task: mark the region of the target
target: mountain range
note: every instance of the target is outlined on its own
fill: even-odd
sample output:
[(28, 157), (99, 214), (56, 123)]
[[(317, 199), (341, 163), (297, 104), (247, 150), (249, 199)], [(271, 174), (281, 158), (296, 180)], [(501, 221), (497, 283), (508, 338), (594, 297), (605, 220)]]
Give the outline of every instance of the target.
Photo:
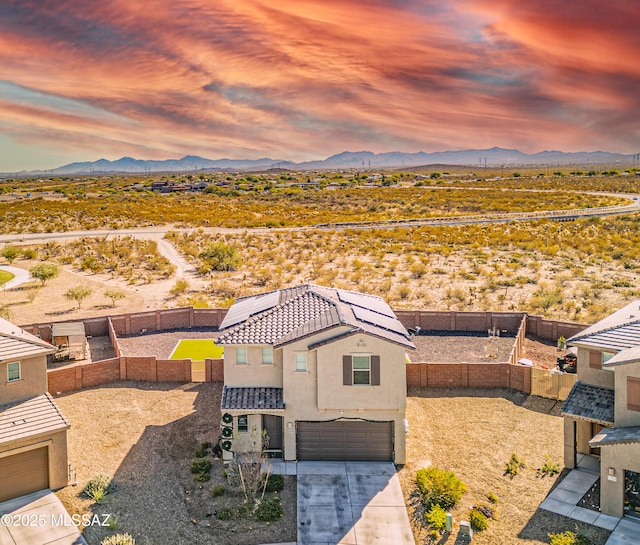
[(544, 151), (533, 154), (527, 154), (515, 149), (507, 149), (496, 147), (489, 149), (473, 149), (456, 151), (407, 153), (397, 152), (375, 153), (368, 151), (352, 152), (346, 151), (329, 157), (325, 159), (298, 163), (268, 158), (252, 160), (222, 159), (214, 160), (188, 155), (180, 159), (156, 160), (145, 160), (123, 157), (114, 161), (103, 159), (92, 162), (76, 162), (49, 170), (24, 171), (18, 174), (27, 175), (65, 175), (84, 174), (172, 172), (265, 170), (275, 168), (294, 170), (407, 167), (434, 165), (455, 165), (468, 166), (474, 168), (487, 167), (550, 165), (578, 165), (583, 168), (598, 164), (615, 165), (634, 165), (634, 155), (598, 151), (592, 152), (580, 152)]

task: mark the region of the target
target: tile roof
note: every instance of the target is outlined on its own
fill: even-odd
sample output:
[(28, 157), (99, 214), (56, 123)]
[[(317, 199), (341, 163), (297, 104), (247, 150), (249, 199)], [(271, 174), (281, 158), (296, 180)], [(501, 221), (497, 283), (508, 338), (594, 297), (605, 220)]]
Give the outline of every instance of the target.
[(613, 389), (592, 385), (577, 381), (570, 392), (561, 409), (561, 415), (607, 424), (613, 424), (614, 420), (614, 391)]
[(602, 365), (605, 367), (620, 365), (629, 363), (633, 363), (640, 362), (640, 345), (634, 347), (622, 350)]
[(28, 437), (61, 430), (68, 429), (70, 425), (59, 410), (52, 397), (48, 393), (35, 397), (11, 402), (0, 405), (0, 444)]
[(589, 441), (589, 445), (593, 447), (597, 447), (616, 444), (629, 443), (640, 443), (640, 426), (636, 426), (634, 427), (604, 428), (595, 436)]
[(364, 332), (410, 348), (415, 348), (406, 329), (397, 319), (394, 313), (380, 297), (313, 285), (304, 285), (280, 290), (252, 297), (241, 298), (231, 308), (227, 316), (221, 325), (222, 333), (218, 339), (218, 344), (264, 344), (278, 347), (291, 342), (337, 326), (343, 327), (339, 333), (352, 332)]
[(0, 361), (3, 361), (41, 355), (55, 352), (55, 347), (35, 336), (23, 330), (19, 327), (1, 318), (0, 319)]
[(221, 410), (285, 410), (285, 405), (283, 395), (283, 388), (271, 387), (234, 387), (224, 386), (222, 395), (221, 406)]
[(640, 345), (640, 300), (636, 300), (574, 336), (566, 341), (571, 344), (580, 345), (601, 350), (619, 351)]

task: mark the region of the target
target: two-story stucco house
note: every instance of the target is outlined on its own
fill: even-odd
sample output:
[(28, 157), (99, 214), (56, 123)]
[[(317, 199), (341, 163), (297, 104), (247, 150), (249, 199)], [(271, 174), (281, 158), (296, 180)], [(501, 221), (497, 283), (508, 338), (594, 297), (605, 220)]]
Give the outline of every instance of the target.
[(407, 331), (387, 304), (379, 297), (314, 285), (305, 285), (238, 299), (230, 309), (221, 325), (222, 333), (217, 342), (224, 345), (224, 387), (221, 405), (223, 419), (233, 431), (227, 430), (232, 452), (239, 453), (258, 449), (262, 430), (268, 435), (268, 450), (276, 456), (289, 460), (389, 460), (401, 464), (405, 461), (406, 350), (415, 348)]
[(54, 347), (5, 320), (0, 318), (0, 502), (46, 488), (56, 489), (66, 486), (68, 480), (67, 451), (67, 431), (69, 425), (47, 391), (47, 355), (55, 353)]
[(578, 347), (577, 380), (562, 408), (562, 413), (565, 419), (564, 447), (566, 468), (575, 468), (584, 455), (598, 459), (601, 479), (601, 512), (617, 516), (627, 515), (640, 516), (640, 300), (637, 300), (568, 340), (569, 344)]

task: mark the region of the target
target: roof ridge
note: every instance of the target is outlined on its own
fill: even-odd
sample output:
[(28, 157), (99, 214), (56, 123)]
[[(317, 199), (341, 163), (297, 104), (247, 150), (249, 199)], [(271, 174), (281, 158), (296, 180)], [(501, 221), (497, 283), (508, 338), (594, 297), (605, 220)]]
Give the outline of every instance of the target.
[(631, 325), (640, 324), (640, 317), (635, 320), (631, 320), (626, 322), (590, 332), (582, 335), (579, 334), (573, 337), (572, 337), (571, 341), (578, 341), (585, 338), (604, 333), (625, 327)]

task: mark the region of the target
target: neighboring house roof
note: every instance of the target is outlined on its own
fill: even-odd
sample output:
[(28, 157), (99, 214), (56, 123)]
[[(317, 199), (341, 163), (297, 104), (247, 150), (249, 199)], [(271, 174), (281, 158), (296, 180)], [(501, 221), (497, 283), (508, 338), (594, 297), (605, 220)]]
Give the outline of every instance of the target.
[(634, 347), (640, 346), (640, 300), (636, 300), (628, 305), (572, 337), (566, 342), (576, 345), (599, 350), (617, 352)]
[(577, 380), (560, 410), (562, 415), (605, 424), (613, 424), (614, 420), (614, 389), (591, 385)]
[(348, 328), (340, 334), (351, 332), (365, 332), (412, 349), (415, 348), (405, 327), (400, 323), (391, 309), (381, 297), (309, 284), (301, 286), (279, 290), (256, 296), (241, 298), (230, 309), (220, 326), (223, 332), (217, 340), (218, 344), (264, 344), (278, 347), (291, 342), (337, 326)]
[(224, 386), (222, 395), (221, 406), (221, 410), (285, 410), (285, 405), (283, 395), (283, 388), (271, 387), (234, 387)]
[(32, 436), (68, 429), (70, 425), (59, 410), (52, 397), (48, 394), (43, 394), (36, 397), (11, 402), (0, 405), (0, 444)]
[(591, 447), (599, 447), (609, 445), (628, 443), (640, 443), (640, 426), (636, 426), (634, 427), (604, 428), (588, 442)]
[(23, 330), (19, 327), (1, 318), (0, 319), (0, 361), (3, 361), (53, 353), (55, 352), (55, 347), (35, 336)]

